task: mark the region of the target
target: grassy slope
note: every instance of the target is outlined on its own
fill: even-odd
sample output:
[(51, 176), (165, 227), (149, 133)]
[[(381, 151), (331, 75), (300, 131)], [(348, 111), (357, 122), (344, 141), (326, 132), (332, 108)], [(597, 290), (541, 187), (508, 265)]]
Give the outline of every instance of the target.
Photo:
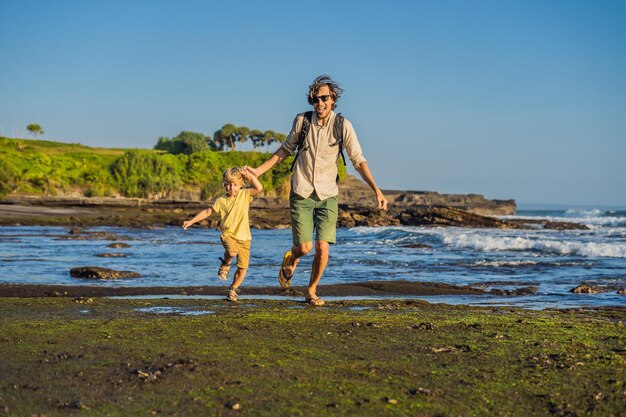
[[(81, 415), (126, 415), (355, 416), (483, 416), (586, 415), (597, 416), (626, 415), (625, 312), (537, 311), (456, 307), (408, 302), (338, 302), (321, 309), (303, 308), (296, 302), (255, 300), (236, 305), (211, 300), (124, 300), (96, 299), (92, 304), (80, 304), (70, 299), (0, 299), (0, 414), (20, 416), (33, 414), (62, 415), (73, 409)], [(143, 314), (135, 309), (149, 306), (168, 306), (214, 313), (201, 316)], [(240, 404), (241, 410), (231, 410), (232, 404)]]
[[(0, 188), (0, 193), (26, 195), (61, 195), (71, 193), (79, 193), (88, 196), (103, 196), (125, 194), (122, 180), (112, 175), (112, 168), (117, 160), (121, 158), (129, 151), (138, 151), (147, 157), (162, 161), (172, 168), (165, 171), (176, 176), (175, 180), (182, 186), (174, 188), (201, 189), (209, 193), (221, 192), (221, 173), (228, 167), (246, 165), (256, 166), (263, 162), (270, 154), (258, 152), (201, 152), (191, 155), (171, 155), (152, 150), (93, 148), (82, 145), (38, 140), (9, 139), (0, 137), (0, 177), (8, 189)], [(275, 190), (289, 176), (289, 166), (285, 163), (271, 171), (261, 179), (267, 191)], [(146, 178), (158, 178), (164, 175), (151, 172), (149, 162), (142, 172), (130, 181), (146, 182)], [(134, 198), (142, 195), (126, 195)]]

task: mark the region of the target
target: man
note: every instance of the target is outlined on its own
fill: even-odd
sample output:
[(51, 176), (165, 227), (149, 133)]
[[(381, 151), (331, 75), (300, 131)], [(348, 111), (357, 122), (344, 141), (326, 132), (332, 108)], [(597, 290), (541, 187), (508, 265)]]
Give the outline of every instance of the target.
[[(322, 306), (325, 302), (316, 295), (317, 287), (328, 262), (330, 245), (336, 242), (336, 226), (338, 211), (337, 197), (339, 192), (336, 181), (338, 169), (337, 165), (340, 152), (337, 140), (332, 133), (337, 114), (333, 111), (343, 90), (327, 74), (316, 78), (309, 88), (307, 97), (314, 110), (309, 128), (297, 152), (293, 172), (291, 176), (290, 211), (293, 239), (293, 247), (285, 253), (278, 277), (279, 282), (284, 289), (289, 287), (299, 259), (313, 249), (313, 232), (315, 228), (315, 254), (305, 302), (314, 306)], [(352, 124), (344, 117), (343, 126), (343, 145), (354, 168), (375, 193), (378, 208), (386, 211), (388, 202), (376, 184), (364, 157)], [(295, 154), (300, 141), (300, 133), (305, 122), (305, 113), (296, 116), (291, 130), (284, 143), (270, 158), (257, 168), (248, 168), (252, 173), (258, 177), (289, 156)]]

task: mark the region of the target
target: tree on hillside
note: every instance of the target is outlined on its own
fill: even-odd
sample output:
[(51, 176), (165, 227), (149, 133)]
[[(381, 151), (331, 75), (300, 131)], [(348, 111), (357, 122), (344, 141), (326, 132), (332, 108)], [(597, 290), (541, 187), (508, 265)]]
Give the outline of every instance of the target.
[(172, 140), (182, 143), (183, 149), (183, 153), (189, 154), (209, 149), (206, 139), (204, 135), (200, 133), (191, 132), (187, 131), (183, 131), (177, 136)]
[(259, 130), (254, 129), (249, 132), (249, 137), (255, 149), (264, 145), (265, 144), (264, 133)]
[(38, 134), (44, 134), (44, 132), (39, 124), (30, 124), (27, 126), (27, 130), (36, 138)]
[(286, 139), (286, 135), (284, 134), (275, 132), (271, 130), (268, 130), (264, 132), (263, 142), (266, 145), (266, 151), (268, 146), (274, 143), (283, 143)]
[(237, 127), (234, 125), (230, 123), (226, 124), (220, 129), (214, 133), (214, 141), (219, 144), (222, 150), (227, 146), (231, 148), (231, 150), (235, 150), (236, 145), (235, 144), (238, 139), (237, 136)]
[(236, 129), (237, 140), (239, 143), (243, 143), (247, 141), (249, 138), (250, 134), (250, 130), (249, 128), (244, 126), (241, 126)]
[(227, 148), (235, 151), (238, 143), (243, 143), (250, 140), (254, 149), (265, 146), (267, 152), (267, 147), (273, 143), (281, 143), (285, 141), (286, 135), (269, 130), (263, 132), (257, 129), (252, 130), (245, 126), (237, 126), (231, 123), (227, 123), (214, 133), (213, 138), (199, 133), (184, 131), (174, 138), (160, 137), (153, 149), (163, 151), (174, 154), (189, 154), (208, 149), (218, 151), (222, 151)]
[(182, 176), (182, 168), (178, 159), (172, 155), (163, 155), (137, 150), (128, 151), (114, 162), (109, 169), (122, 194), (128, 197), (157, 198), (166, 196), (180, 189), (183, 183)]
[(171, 139), (164, 137), (159, 138), (158, 142), (153, 149), (165, 151), (172, 154), (182, 154), (180, 153), (190, 154), (209, 149), (207, 138), (210, 139), (210, 137), (205, 137), (203, 134), (189, 131), (183, 131), (177, 136)]

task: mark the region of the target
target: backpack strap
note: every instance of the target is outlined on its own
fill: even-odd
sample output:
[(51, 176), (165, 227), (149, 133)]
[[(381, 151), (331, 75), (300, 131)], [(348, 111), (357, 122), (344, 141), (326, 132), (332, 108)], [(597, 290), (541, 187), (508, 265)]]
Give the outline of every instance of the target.
[[(293, 172), (297, 160), (300, 152), (304, 147), (304, 143), (309, 130), (312, 123), (313, 111), (308, 111), (303, 114), (303, 122), (299, 137), (296, 154), (291, 164), (290, 171)], [(347, 166), (343, 150), (343, 143), (344, 137), (343, 133), (344, 117), (338, 112), (335, 117), (333, 128), (333, 136), (336, 142), (330, 146), (338, 146), (338, 150), (343, 162), (344, 166)], [(336, 180), (337, 184), (339, 181), (339, 175), (337, 175)]]
[[(333, 129), (333, 135), (335, 139), (338, 146), (339, 152), (343, 161), (343, 165), (347, 167), (345, 157), (343, 151), (343, 142), (344, 138), (343, 133), (344, 117), (339, 112), (335, 118)], [(339, 182), (339, 177), (337, 174), (336, 182)]]
[(309, 130), (312, 123), (313, 111), (308, 111), (303, 114), (303, 122), (299, 136), (296, 154), (291, 164), (290, 171), (293, 172), (295, 165), (299, 155), (304, 143)]

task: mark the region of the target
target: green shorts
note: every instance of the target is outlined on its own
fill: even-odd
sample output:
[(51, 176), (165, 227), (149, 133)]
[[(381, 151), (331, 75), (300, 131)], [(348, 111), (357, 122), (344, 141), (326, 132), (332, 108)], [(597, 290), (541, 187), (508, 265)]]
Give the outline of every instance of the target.
[(314, 192), (310, 197), (304, 198), (292, 192), (290, 194), (290, 212), (293, 240), (293, 245), (298, 245), (308, 242), (313, 242), (313, 232), (315, 228), (315, 241), (325, 241), (332, 244), (336, 243), (336, 227), (338, 215), (338, 204), (337, 197), (331, 197), (321, 201)]

